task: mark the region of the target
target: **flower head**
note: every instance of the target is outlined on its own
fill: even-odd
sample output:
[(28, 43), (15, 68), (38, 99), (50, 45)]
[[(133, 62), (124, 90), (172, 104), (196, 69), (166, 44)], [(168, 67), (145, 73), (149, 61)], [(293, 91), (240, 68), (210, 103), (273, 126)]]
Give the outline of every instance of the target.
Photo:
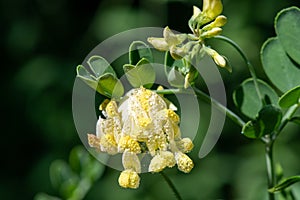
[(170, 51), (171, 56), (175, 59), (180, 59), (185, 56), (186, 52), (185, 53), (185, 49), (180, 46), (187, 37), (185, 34), (175, 34), (171, 31), (169, 27), (168, 26), (164, 28), (163, 34), (163, 38), (151, 37), (148, 38), (148, 42), (152, 44), (157, 50), (164, 51)]
[(88, 134), (88, 141), (90, 146), (109, 154), (113, 154), (122, 153), (122, 162), (124, 169), (119, 178), (119, 185), (125, 188), (137, 188), (139, 185), (139, 173), (141, 173), (141, 164), (138, 154), (144, 153), (148, 153), (153, 157), (148, 167), (150, 172), (158, 172), (167, 167), (172, 167), (177, 163), (178, 169), (186, 173), (190, 171), (193, 167), (193, 162), (185, 153), (191, 151), (193, 147), (192, 141), (186, 137), (182, 139), (179, 126), (180, 118), (174, 111), (175, 106), (161, 96), (150, 90), (141, 87), (129, 91), (118, 104), (115, 100), (105, 101), (101, 107), (103, 114), (106, 118), (104, 119), (100, 117), (97, 123), (96, 135)]
[[(184, 63), (190, 63), (196, 62), (203, 57), (204, 53), (206, 53), (211, 56), (214, 62), (219, 66), (226, 69), (231, 72), (231, 68), (225, 57), (216, 52), (215, 50), (211, 49), (205, 45), (205, 40), (219, 35), (222, 33), (222, 27), (227, 23), (227, 18), (221, 14), (223, 10), (222, 0), (203, 0), (203, 6), (202, 10), (196, 6), (193, 6), (193, 14), (190, 19), (188, 24), (193, 34), (175, 34), (170, 30), (168, 26), (164, 28), (163, 34), (163, 38), (149, 37), (148, 42), (153, 45), (153, 47), (161, 51), (169, 51), (174, 60), (183, 59), (188, 61)], [(193, 84), (195, 77), (197, 77), (193, 71), (193, 67), (190, 67), (190, 64), (185, 64), (187, 66), (179, 68), (180, 71), (185, 77), (184, 87), (187, 88), (189, 84)]]

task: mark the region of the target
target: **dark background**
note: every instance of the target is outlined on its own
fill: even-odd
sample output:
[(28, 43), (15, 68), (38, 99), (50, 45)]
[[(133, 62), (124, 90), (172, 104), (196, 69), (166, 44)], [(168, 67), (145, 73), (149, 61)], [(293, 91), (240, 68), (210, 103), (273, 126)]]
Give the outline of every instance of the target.
[[(202, 1), (141, 0), (129, 1), (115, 0), (89, 1), (51, 0), (2, 0), (0, 4), (0, 43), (2, 62), (0, 85), (1, 89), (2, 137), (1, 142), (0, 199), (33, 199), (36, 193), (41, 192), (55, 193), (50, 183), (48, 169), (51, 162), (56, 159), (67, 159), (72, 147), (81, 144), (73, 123), (71, 102), (73, 83), (76, 75), (75, 68), (96, 45), (110, 36), (132, 28), (152, 26), (163, 27), (167, 26), (181, 32), (188, 32), (187, 20), (191, 17), (193, 4), (201, 7)], [(192, 156), (197, 168), (189, 175), (178, 174), (172, 178), (182, 194), (189, 199), (255, 199), (264, 196), (265, 184), (265, 163), (263, 155), (263, 146), (260, 142), (247, 139), (240, 134), (240, 129), (228, 119), (222, 135), (213, 152), (200, 161), (195, 151)], [(277, 12), (286, 7), (293, 5), (300, 6), (300, 1), (282, 0), (278, 1), (266, 0), (224, 0), (224, 13), (228, 18), (228, 23), (224, 28), (223, 34), (235, 40), (245, 51), (256, 68), (259, 77), (266, 80), (259, 59), (260, 47), (267, 38), (275, 35), (273, 22)], [(107, 168), (104, 175), (95, 185), (85, 199), (116, 199), (139, 198), (143, 194), (145, 199), (161, 198), (165, 195), (164, 199), (173, 198), (172, 193), (158, 175), (142, 175), (142, 184), (140, 191), (124, 190), (118, 188), (117, 181), (118, 172)], [(300, 173), (299, 162), (299, 127), (289, 126), (276, 145), (276, 159), (280, 160), (287, 176)], [(230, 59), (234, 70), (231, 75), (223, 71), (222, 72), (228, 95), (229, 107), (236, 110), (232, 105), (231, 94), (238, 84), (249, 75), (244, 64), (238, 54), (232, 48), (222, 44), (213, 45)], [(294, 186), (299, 199), (300, 184)], [(172, 169), (171, 174), (176, 175), (176, 169)]]

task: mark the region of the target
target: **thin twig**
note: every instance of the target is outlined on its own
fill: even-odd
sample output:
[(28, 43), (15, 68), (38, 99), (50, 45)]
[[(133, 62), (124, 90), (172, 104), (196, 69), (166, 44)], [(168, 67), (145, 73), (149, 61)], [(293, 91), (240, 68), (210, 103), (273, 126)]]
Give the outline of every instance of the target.
[(176, 188), (175, 186), (168, 176), (162, 171), (160, 173), (164, 179), (167, 183), (170, 188), (171, 188), (174, 193), (175, 197), (176, 195), (177, 200), (183, 200), (179, 192)]

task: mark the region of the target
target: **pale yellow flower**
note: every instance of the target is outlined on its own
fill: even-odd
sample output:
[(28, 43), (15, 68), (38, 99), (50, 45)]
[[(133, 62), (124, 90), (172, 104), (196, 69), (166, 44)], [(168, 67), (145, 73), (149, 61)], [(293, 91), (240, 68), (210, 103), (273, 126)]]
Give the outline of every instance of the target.
[(153, 47), (160, 51), (170, 51), (171, 56), (175, 59), (180, 59), (186, 55), (185, 48), (183, 48), (180, 46), (187, 37), (187, 35), (185, 34), (175, 34), (171, 31), (169, 27), (168, 26), (164, 28), (163, 34), (163, 38), (151, 37), (150, 37), (147, 39), (150, 44), (154, 46)]
[(103, 152), (110, 154), (122, 153), (122, 162), (124, 169), (119, 178), (119, 185), (125, 188), (138, 188), (140, 179), (138, 174), (141, 173), (141, 166), (139, 154), (149, 153), (153, 157), (148, 168), (150, 172), (159, 172), (168, 167), (172, 167), (177, 164), (179, 170), (188, 173), (193, 167), (193, 162), (185, 153), (191, 151), (193, 147), (191, 139), (187, 138), (181, 138), (181, 134), (179, 126), (180, 118), (175, 112), (176, 108), (173, 104), (166, 100), (161, 96), (150, 90), (141, 87), (129, 91), (122, 99), (119, 103), (113, 100), (104, 102), (100, 107), (106, 119), (99, 118), (96, 128), (96, 135), (88, 134), (88, 141), (91, 146)]

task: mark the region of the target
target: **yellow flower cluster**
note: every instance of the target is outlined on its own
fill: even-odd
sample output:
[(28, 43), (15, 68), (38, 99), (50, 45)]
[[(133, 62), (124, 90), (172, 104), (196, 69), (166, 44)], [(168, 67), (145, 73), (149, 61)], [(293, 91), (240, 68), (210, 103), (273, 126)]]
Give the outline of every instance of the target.
[[(197, 53), (204, 52), (213, 58), (214, 62), (220, 67), (224, 67), (228, 70), (231, 71), (230, 67), (227, 62), (225, 57), (221, 55), (216, 51), (205, 45), (205, 39), (214, 37), (219, 35), (223, 32), (221, 27), (225, 25), (228, 19), (223, 15), (219, 15), (223, 12), (223, 6), (221, 0), (203, 0), (203, 6), (202, 10), (195, 6), (193, 8), (193, 14), (188, 23), (191, 30), (193, 34), (176, 34), (171, 31), (168, 26), (164, 28), (163, 34), (163, 38), (151, 37), (148, 38), (148, 42), (153, 45), (153, 47), (161, 51), (169, 51), (171, 55), (174, 59), (180, 59), (185, 58), (189, 61), (193, 59)], [(184, 41), (188, 40), (188, 42)], [(198, 56), (202, 54), (200, 53)]]
[(178, 125), (180, 119), (173, 109), (176, 108), (173, 104), (166, 102), (163, 97), (150, 90), (141, 87), (129, 91), (118, 105), (114, 100), (104, 102), (100, 107), (106, 119), (100, 117), (97, 123), (96, 131), (96, 135), (88, 134), (88, 142), (90, 146), (108, 154), (112, 154), (122, 153), (122, 162), (124, 170), (119, 177), (119, 185), (125, 188), (138, 188), (140, 182), (139, 173), (141, 173), (141, 166), (139, 154), (149, 153), (152, 157), (148, 169), (151, 172), (159, 172), (168, 167), (172, 167), (177, 164), (179, 170), (186, 173), (190, 172), (194, 165), (192, 160), (185, 154), (193, 149), (193, 145), (192, 140), (188, 138), (181, 138), (180, 129)]

